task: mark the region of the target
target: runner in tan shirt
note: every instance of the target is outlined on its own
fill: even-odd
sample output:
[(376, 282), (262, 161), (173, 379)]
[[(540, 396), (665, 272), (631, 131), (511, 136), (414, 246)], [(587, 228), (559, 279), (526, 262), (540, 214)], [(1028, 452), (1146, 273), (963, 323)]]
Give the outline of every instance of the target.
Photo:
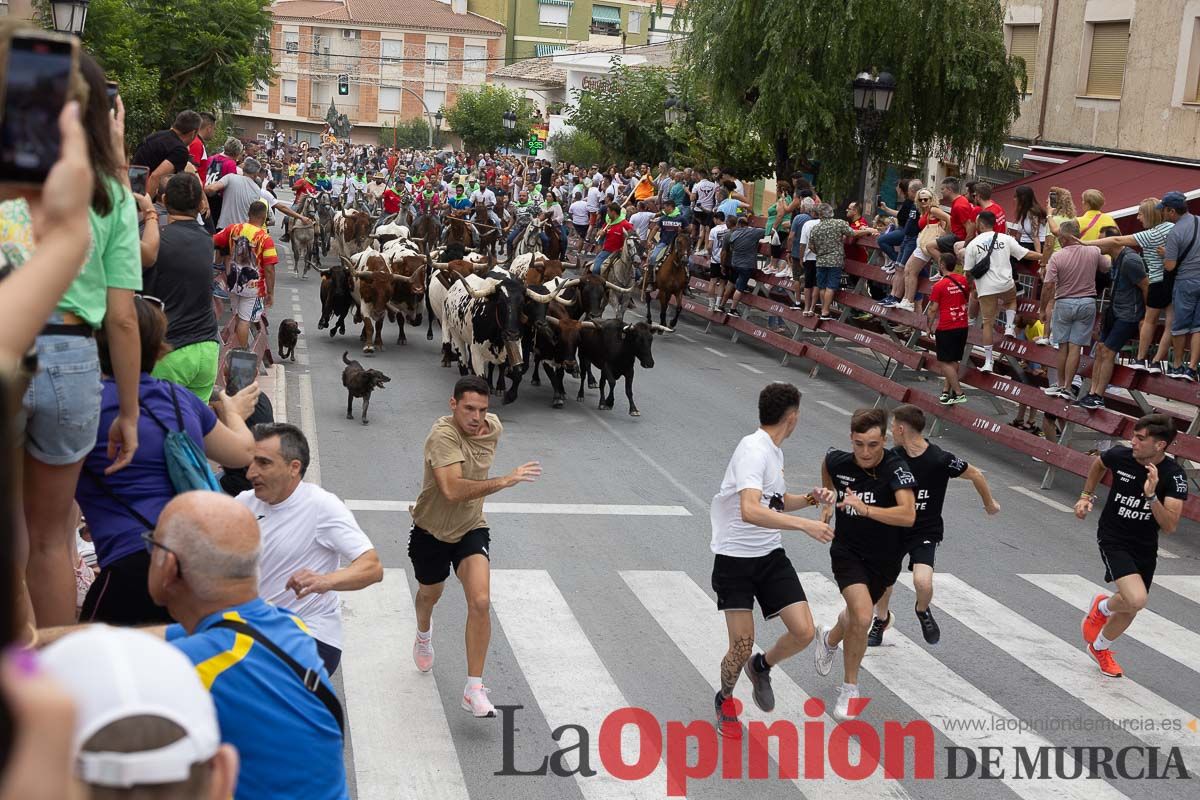
[(415, 601), (418, 628), (413, 653), (417, 668), (424, 673), (432, 669), (434, 654), (431, 642), (432, 611), (442, 594), (451, 566), (462, 583), (467, 602), (466, 641), (468, 677), (461, 706), (476, 717), (496, 717), (481, 678), (490, 638), (489, 549), (490, 533), (483, 511), (484, 497), (523, 482), (531, 482), (542, 474), (539, 462), (528, 462), (502, 477), (487, 478), (503, 428), (497, 415), (488, 413), (489, 387), (481, 378), (472, 376), (459, 379), (449, 402), (451, 414), (436, 420), (424, 444), (422, 489), (411, 511), (415, 525), (410, 533), (409, 554), (419, 586)]

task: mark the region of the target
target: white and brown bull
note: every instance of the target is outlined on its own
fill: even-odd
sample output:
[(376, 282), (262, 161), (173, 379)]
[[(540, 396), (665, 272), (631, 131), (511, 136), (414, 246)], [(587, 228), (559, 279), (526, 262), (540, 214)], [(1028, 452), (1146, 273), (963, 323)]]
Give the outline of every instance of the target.
[(342, 261), (353, 278), (352, 292), (363, 327), (360, 337), (363, 343), (363, 353), (370, 354), (383, 349), (382, 336), (382, 325), (384, 317), (390, 312), (394, 316), (397, 309), (392, 301), (395, 286), (400, 283), (411, 284), (414, 279), (410, 276), (393, 273), (382, 253), (373, 249), (368, 249), (348, 258), (343, 256)]
[(333, 236), (332, 251), (340, 257), (353, 257), (367, 250), (369, 242), (371, 226), (371, 219), (369, 215), (362, 211), (355, 209), (346, 209), (336, 213), (333, 220)]

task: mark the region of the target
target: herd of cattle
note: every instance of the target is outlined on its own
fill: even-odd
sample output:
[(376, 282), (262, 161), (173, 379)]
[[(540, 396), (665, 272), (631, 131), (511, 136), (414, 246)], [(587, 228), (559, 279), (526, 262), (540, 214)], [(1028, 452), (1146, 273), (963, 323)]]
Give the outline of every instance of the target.
[[(346, 334), (346, 317), (353, 312), (353, 322), (362, 326), (360, 336), (364, 355), (383, 349), (384, 321), (399, 325), (398, 345), (406, 345), (405, 324), (419, 327), (427, 319), (427, 339), (432, 340), (434, 318), (441, 326), (442, 366), (451, 367), (456, 360), (461, 374), (479, 374), (506, 405), (516, 400), (520, 382), (532, 363), (531, 385), (540, 386), (539, 371), (544, 371), (553, 387), (553, 408), (565, 406), (564, 375), (580, 378), (577, 400), (584, 399), (584, 387), (597, 388), (590, 367), (599, 371), (600, 409), (612, 409), (616, 380), (623, 377), (631, 415), (640, 415), (633, 397), (634, 367), (653, 368), (652, 343), (655, 334), (671, 331), (661, 324), (623, 322), (624, 297), (635, 288), (615, 284), (589, 272), (568, 280), (561, 260), (547, 258), (540, 252), (523, 253), (500, 265), (493, 257), (470, 251), (462, 241), (433, 242), (434, 236), (415, 237), (409, 227), (384, 220), (378, 225), (366, 212), (350, 209), (338, 212), (333, 222), (331, 250), (338, 260), (330, 266), (312, 265), (320, 274), (321, 317), (318, 326), (333, 335)], [(601, 319), (609, 304), (618, 310), (615, 318)], [(302, 258), (305, 276), (311, 262)]]

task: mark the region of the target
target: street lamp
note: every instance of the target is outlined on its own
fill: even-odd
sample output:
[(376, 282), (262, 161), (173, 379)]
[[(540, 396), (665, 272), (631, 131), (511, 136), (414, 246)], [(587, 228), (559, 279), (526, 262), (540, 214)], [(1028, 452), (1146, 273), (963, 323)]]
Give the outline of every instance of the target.
[(517, 115), (513, 111), (509, 110), (502, 114), (502, 119), (503, 125), (506, 130), (511, 131), (515, 129), (517, 119)]
[(51, 4), (52, 23), (55, 30), (62, 33), (69, 33), (80, 37), (85, 26), (88, 9), (89, 0), (52, 0)]
[(856, 115), (861, 149), (861, 167), (856, 195), (858, 199), (860, 212), (866, 214), (865, 197), (871, 147), (880, 128), (883, 116), (889, 111), (896, 88), (896, 81), (890, 73), (884, 72), (874, 75), (865, 71), (858, 74), (852, 83), (854, 107)]
[(664, 106), (665, 118), (667, 124), (672, 125), (681, 120), (687, 109), (679, 98), (670, 95), (665, 102)]

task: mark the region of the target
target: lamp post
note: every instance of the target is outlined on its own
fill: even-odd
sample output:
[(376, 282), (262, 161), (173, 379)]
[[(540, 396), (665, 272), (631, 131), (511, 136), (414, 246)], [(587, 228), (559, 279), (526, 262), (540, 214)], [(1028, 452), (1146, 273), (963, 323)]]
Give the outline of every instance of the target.
[(672, 125), (682, 120), (690, 109), (686, 105), (681, 99), (672, 95), (667, 98), (664, 104), (664, 115), (667, 126)]
[[(444, 116), (440, 107), (437, 112), (434, 113), (435, 127), (438, 130), (442, 129), (441, 128)], [(431, 129), (429, 139), (429, 147), (432, 151), (433, 145), (433, 129)]]
[(862, 72), (852, 81), (853, 98), (861, 149), (861, 167), (856, 194), (859, 204), (859, 211), (865, 214), (865, 197), (871, 147), (882, 123), (882, 118), (890, 109), (896, 86), (896, 81), (890, 73), (884, 72), (876, 74)]
[(84, 29), (90, 0), (53, 0), (50, 4), (53, 28), (60, 33), (69, 33), (80, 37)]

